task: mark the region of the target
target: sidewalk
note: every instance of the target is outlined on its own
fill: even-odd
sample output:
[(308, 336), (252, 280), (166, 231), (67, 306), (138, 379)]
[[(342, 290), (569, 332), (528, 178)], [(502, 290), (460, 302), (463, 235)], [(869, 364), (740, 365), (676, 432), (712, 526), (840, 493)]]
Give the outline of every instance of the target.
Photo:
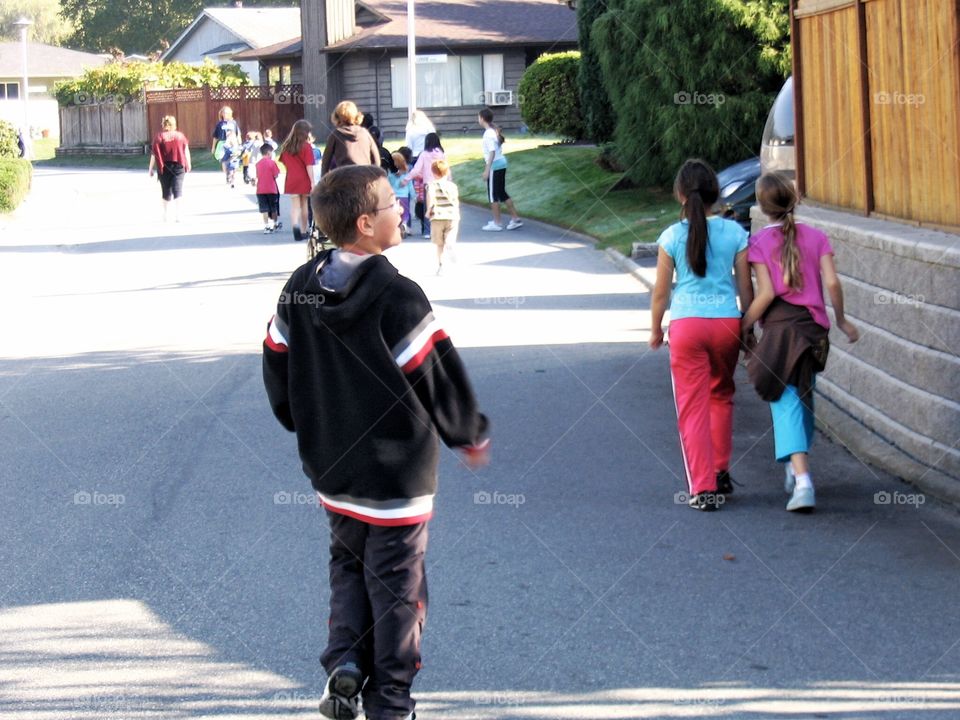
[[(430, 241), (412, 237), (390, 252), (391, 261), (420, 283), (462, 354), (494, 432), (492, 465), (474, 475), (445, 451), (428, 559), (431, 602), (416, 693), (419, 719), (808, 718), (952, 720), (960, 715), (960, 514), (863, 463), (830, 438), (818, 437), (812, 464), (819, 508), (810, 517), (787, 514), (779, 469), (773, 461), (770, 412), (738, 374), (733, 475), (741, 484), (719, 514), (695, 513), (676, 498), (684, 488), (666, 351), (648, 351), (649, 291), (589, 243), (533, 221), (513, 232), (482, 233), (487, 213), (465, 207), (458, 266), (438, 278)], [(264, 235), (251, 196), (201, 172), (188, 178), (183, 223), (159, 224), (159, 192), (145, 174), (114, 171), (39, 171), (31, 198), (0, 236), (0, 301), (13, 321), (0, 346), (0, 457), (6, 470), (0, 489), (0, 713), (3, 720), (228, 718), (236, 720), (313, 717), (323, 684), (317, 660), (324, 641), (327, 597), (325, 523), (296, 458), (295, 441), (271, 417), (261, 381), (260, 344), (282, 284), (306, 254), (287, 234)]]

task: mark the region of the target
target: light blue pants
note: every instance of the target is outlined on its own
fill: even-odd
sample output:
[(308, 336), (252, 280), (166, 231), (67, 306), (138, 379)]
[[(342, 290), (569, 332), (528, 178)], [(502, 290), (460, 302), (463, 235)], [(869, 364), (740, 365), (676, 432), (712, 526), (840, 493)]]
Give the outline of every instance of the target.
[(808, 453), (813, 440), (814, 422), (814, 415), (801, 400), (796, 387), (788, 384), (779, 400), (769, 403), (774, 426), (775, 454), (778, 462), (788, 462), (793, 453)]

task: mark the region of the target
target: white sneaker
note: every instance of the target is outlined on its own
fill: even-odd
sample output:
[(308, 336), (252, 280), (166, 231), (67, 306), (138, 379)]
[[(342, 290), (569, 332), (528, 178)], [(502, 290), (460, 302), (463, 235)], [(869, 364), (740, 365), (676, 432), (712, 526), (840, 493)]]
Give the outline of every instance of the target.
[(497, 224), (491, 220), (481, 228), (483, 231), (498, 232), (503, 231), (503, 226)]
[(523, 222), (519, 218), (515, 218), (510, 220), (510, 221), (506, 227), (507, 230), (512, 230), (523, 226)]

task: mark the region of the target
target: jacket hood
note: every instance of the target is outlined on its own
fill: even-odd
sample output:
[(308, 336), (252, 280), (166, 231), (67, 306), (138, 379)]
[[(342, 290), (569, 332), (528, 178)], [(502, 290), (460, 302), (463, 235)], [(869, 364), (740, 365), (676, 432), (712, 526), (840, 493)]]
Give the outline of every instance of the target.
[(361, 259), (338, 250), (329, 250), (320, 254), (308, 281), (305, 294), (307, 298), (314, 298), (312, 319), (315, 326), (325, 326), (335, 329), (346, 328), (356, 323), (366, 312), (371, 305), (399, 274), (397, 269), (382, 255), (365, 256)]
[(334, 129), (333, 132), (342, 142), (356, 142), (358, 139), (363, 126), (353, 125), (351, 126), (339, 126)]

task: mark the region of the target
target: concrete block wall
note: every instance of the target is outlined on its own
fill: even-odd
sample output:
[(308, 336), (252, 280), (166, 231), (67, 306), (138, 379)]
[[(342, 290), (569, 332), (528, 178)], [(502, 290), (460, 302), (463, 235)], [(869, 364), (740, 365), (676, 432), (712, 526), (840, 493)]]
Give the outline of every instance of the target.
[[(851, 346), (840, 331), (831, 330), (831, 351), (826, 370), (818, 379), (816, 412), (819, 426), (866, 462), (874, 463), (935, 495), (960, 504), (960, 284), (960, 235), (820, 208), (805, 207), (798, 211), (797, 218), (824, 231), (830, 237), (844, 288), (846, 316), (861, 329), (861, 341)], [(754, 228), (767, 222), (754, 207)]]

